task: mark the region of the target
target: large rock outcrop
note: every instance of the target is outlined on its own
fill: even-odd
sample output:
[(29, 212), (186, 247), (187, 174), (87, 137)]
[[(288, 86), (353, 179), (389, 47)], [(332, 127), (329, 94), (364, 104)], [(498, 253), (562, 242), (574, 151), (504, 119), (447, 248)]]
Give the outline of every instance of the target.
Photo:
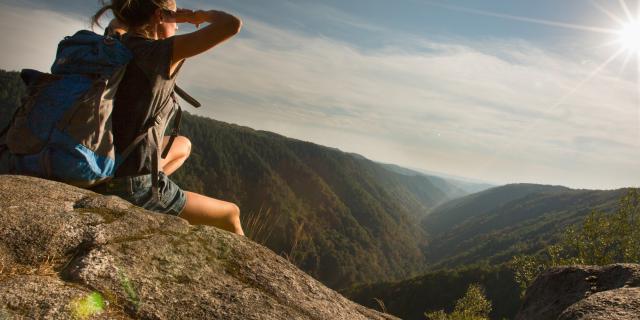
[(271, 251), (245, 238), (211, 227), (189, 225), (185, 220), (140, 209), (116, 197), (107, 197), (63, 184), (29, 177), (2, 175), (0, 181), (0, 318), (70, 319), (75, 318), (108, 319), (396, 319), (351, 302), (307, 275)]
[(527, 320), (531, 319), (540, 320), (596, 320), (640, 319), (640, 265), (632, 264), (617, 264), (603, 267), (583, 266), (574, 266), (553, 268), (540, 275), (528, 289), (522, 306), (516, 318), (518, 320)]

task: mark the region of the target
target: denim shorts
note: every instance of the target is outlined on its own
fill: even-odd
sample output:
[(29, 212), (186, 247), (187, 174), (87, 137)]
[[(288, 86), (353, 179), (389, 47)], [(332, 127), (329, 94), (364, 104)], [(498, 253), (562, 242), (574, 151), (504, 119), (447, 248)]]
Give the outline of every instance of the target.
[(153, 211), (170, 215), (179, 216), (186, 204), (186, 197), (185, 193), (176, 183), (171, 180), (162, 172), (160, 172), (158, 185), (159, 197), (155, 202), (152, 196), (152, 178), (151, 174), (136, 176), (115, 178), (103, 184), (90, 189), (105, 195), (113, 195), (118, 196), (137, 206)]

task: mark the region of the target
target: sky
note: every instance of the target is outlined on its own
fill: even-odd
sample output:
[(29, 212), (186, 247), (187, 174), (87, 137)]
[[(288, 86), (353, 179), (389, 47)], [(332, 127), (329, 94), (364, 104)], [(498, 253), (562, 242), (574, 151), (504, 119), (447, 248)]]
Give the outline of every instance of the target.
[[(360, 154), (372, 160), (494, 183), (534, 183), (562, 185), (575, 188), (604, 189), (640, 186), (640, 97), (636, 48), (622, 51), (617, 31), (638, 12), (637, 0), (536, 0), (392, 0), (239, 0), (199, 1), (178, 1), (178, 7), (224, 10), (243, 19), (243, 30), (234, 38), (200, 56), (189, 59), (180, 72), (178, 83), (205, 105), (197, 111), (186, 107), (189, 112)], [(97, 0), (0, 0), (0, 68), (10, 70), (29, 68), (48, 70), (54, 58), (57, 42), (65, 36), (89, 27), (89, 18), (99, 7)], [(191, 32), (193, 27), (181, 26), (180, 33)]]

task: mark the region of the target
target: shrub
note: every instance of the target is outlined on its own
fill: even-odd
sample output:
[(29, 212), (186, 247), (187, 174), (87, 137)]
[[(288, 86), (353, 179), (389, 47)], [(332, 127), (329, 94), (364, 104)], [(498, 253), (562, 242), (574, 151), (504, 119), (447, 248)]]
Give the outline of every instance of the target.
[(448, 314), (441, 310), (436, 311), (424, 314), (428, 320), (482, 320), (489, 319), (489, 314), (492, 309), (492, 304), (486, 297), (483, 288), (477, 284), (471, 284), (463, 297), (458, 300), (452, 313)]

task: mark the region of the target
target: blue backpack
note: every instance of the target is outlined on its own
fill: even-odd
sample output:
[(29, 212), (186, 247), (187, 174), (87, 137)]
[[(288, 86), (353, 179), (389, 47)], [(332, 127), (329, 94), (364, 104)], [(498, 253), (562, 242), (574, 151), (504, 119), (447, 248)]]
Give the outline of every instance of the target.
[[(146, 132), (137, 137), (131, 145), (119, 154), (115, 153), (111, 121), (114, 97), (119, 84), (133, 55), (118, 39), (82, 30), (60, 42), (51, 75), (26, 69), (20, 74), (28, 87), (27, 95), (8, 128), (6, 144), (13, 158), (13, 173), (31, 175), (64, 182), (81, 187), (91, 187), (109, 180), (113, 177), (118, 165), (122, 163), (135, 147), (147, 137)], [(176, 115), (171, 141), (177, 137), (181, 110)], [(188, 95), (178, 88), (176, 92), (193, 104)], [(163, 157), (167, 155), (171, 142), (163, 153)]]

